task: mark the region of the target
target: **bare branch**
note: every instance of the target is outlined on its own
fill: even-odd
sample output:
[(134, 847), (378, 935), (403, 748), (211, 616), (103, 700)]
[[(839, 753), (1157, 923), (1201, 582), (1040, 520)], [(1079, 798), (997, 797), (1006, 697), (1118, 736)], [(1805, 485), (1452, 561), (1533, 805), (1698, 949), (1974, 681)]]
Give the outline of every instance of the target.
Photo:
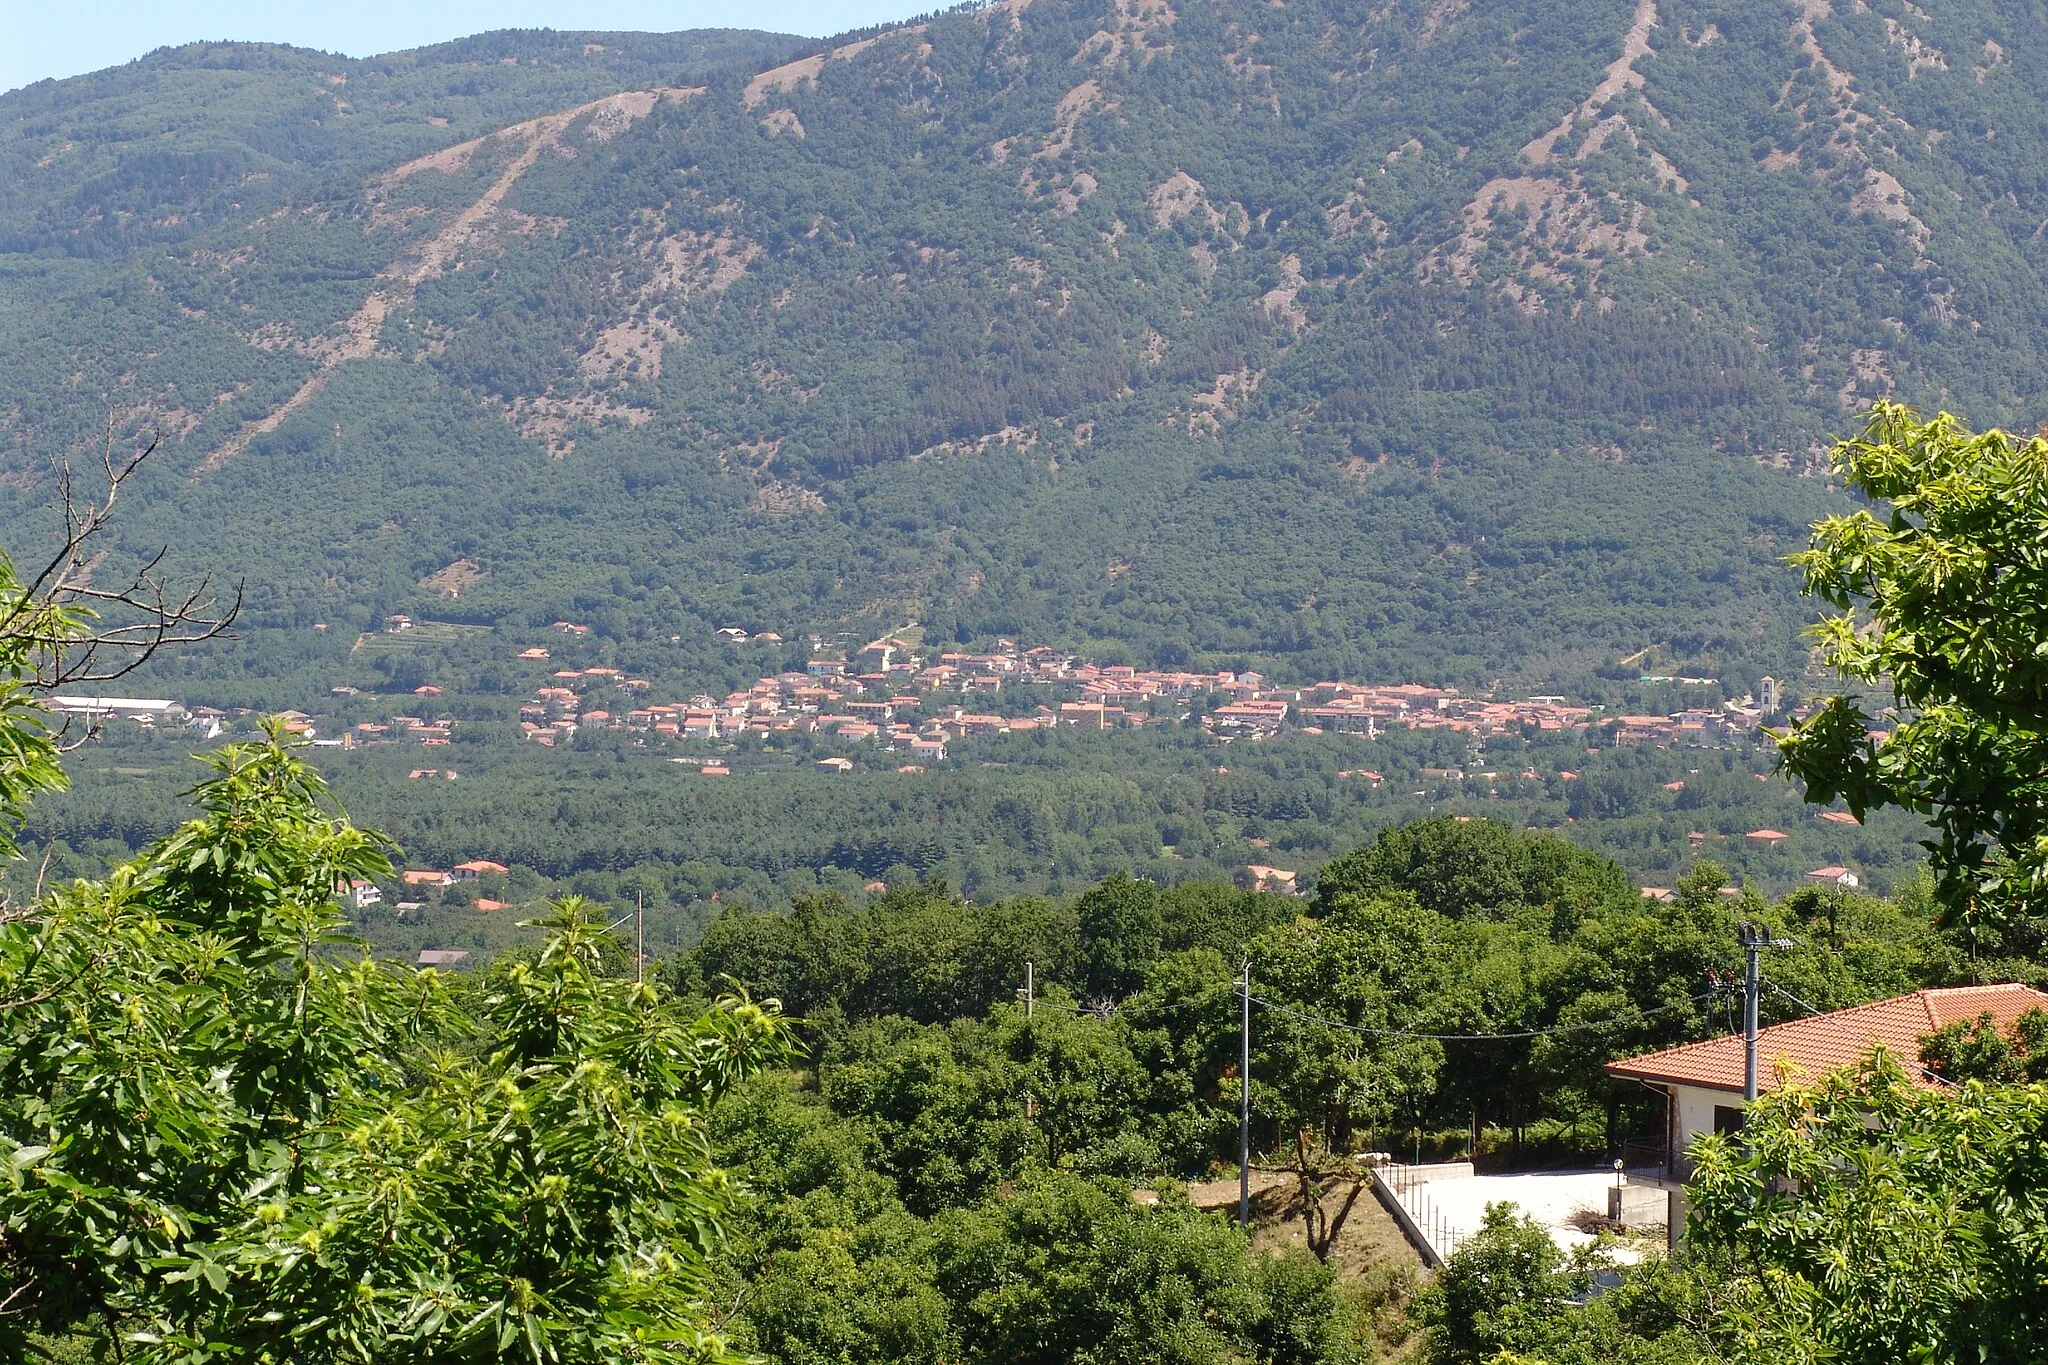
[(43, 855), (39, 865), (31, 905), (40, 905), (43, 899), (47, 873), (56, 842), (54, 838), (46, 839)]
[[(129, 673), (165, 647), (199, 643), (226, 635), (244, 603), (239, 583), (225, 609), (214, 599), (210, 573), (188, 588), (174, 588), (161, 571), (169, 546), (160, 548), (115, 585), (94, 582), (111, 554), (98, 540), (110, 522), (123, 486), (161, 445), (155, 437), (130, 456), (117, 456), (115, 420), (110, 412), (99, 457), (102, 490), (90, 497), (81, 493), (68, 455), (54, 462), (56, 497), (64, 521), (59, 546), (0, 608), (0, 644), (15, 647), (26, 683), (42, 693), (81, 683), (110, 681)], [(92, 738), (91, 727), (79, 742)]]

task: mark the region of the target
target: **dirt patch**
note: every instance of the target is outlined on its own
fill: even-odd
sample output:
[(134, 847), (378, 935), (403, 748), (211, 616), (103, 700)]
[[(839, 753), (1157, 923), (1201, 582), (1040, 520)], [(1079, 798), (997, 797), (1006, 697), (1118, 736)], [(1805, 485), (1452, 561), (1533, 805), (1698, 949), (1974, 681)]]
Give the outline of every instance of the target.
[(742, 102), (744, 108), (753, 109), (765, 104), (771, 95), (788, 93), (803, 85), (814, 85), (828, 62), (851, 60), (880, 41), (907, 34), (922, 34), (926, 26), (919, 24), (898, 29), (841, 46), (828, 52), (805, 57), (761, 73), (750, 80), (743, 91)]
[(700, 293), (722, 293), (745, 274), (750, 264), (763, 253), (760, 244), (727, 232), (709, 233), (687, 230), (658, 239), (642, 249), (656, 258), (655, 273), (650, 288), (659, 293), (674, 293), (685, 300)]
[(801, 485), (780, 480), (772, 480), (757, 490), (750, 504), (757, 511), (770, 515), (788, 516), (800, 513), (823, 513), (827, 508), (821, 493)]
[(1558, 141), (1568, 135), (1575, 125), (1597, 117), (1614, 98), (1626, 90), (1640, 88), (1645, 78), (1634, 70), (1634, 63), (1650, 51), (1649, 34), (1657, 25), (1656, 0), (1639, 0), (1630, 27), (1624, 38), (1622, 55), (1607, 67), (1601, 80), (1583, 102), (1552, 129), (1523, 147), (1521, 155), (1532, 167), (1549, 163)]
[(1945, 54), (1894, 18), (1886, 16), (1884, 23), (1889, 44), (1902, 50), (1907, 58), (1909, 79), (1916, 77), (1923, 70), (1948, 70), (1948, 65)]
[(1020, 451), (1029, 451), (1037, 445), (1038, 437), (1035, 431), (1015, 426), (1006, 426), (998, 431), (970, 440), (943, 442), (927, 448), (910, 457), (913, 463), (929, 458), (957, 454), (978, 454), (996, 446), (1008, 446)]
[(1907, 208), (1907, 194), (1900, 182), (1888, 172), (1873, 167), (1866, 170), (1864, 186), (1851, 198), (1851, 207), (1859, 211), (1869, 212), (1903, 225), (1917, 244), (1929, 235), (1927, 227)]
[[(1341, 1179), (1322, 1195), (1323, 1209), (1333, 1222), (1341, 1214), (1344, 1219), (1332, 1243), (1329, 1262), (1341, 1280), (1355, 1282), (1385, 1274), (1389, 1269), (1406, 1276), (1419, 1276), (1423, 1261), (1363, 1178), (1356, 1182)], [(1305, 1208), (1296, 1177), (1292, 1173), (1254, 1170), (1251, 1181), (1254, 1246), (1270, 1250), (1306, 1246)], [(1187, 1185), (1189, 1200), (1199, 1208), (1235, 1213), (1239, 1194), (1238, 1180), (1232, 1178)]]
[(1201, 183), (1184, 171), (1177, 171), (1172, 175), (1152, 188), (1147, 197), (1147, 204), (1152, 214), (1155, 228), (1165, 229), (1183, 217), (1199, 214), (1212, 230), (1221, 227), (1224, 216), (1210, 204)]
[[(1650, 34), (1658, 25), (1655, 0), (1638, 0), (1621, 52), (1586, 98), (1552, 128), (1523, 146), (1519, 155), (1531, 172), (1489, 180), (1462, 212), (1464, 226), (1456, 242), (1431, 254), (1419, 269), (1425, 279), (1443, 271), (1467, 286), (1475, 280), (1478, 260), (1493, 238), (1497, 215), (1513, 223), (1516, 243), (1509, 251), (1521, 277), (1501, 287), (1528, 312), (1544, 311), (1543, 297), (1527, 279), (1572, 283), (1558, 267), (1560, 258), (1585, 263), (1595, 280), (1604, 257), (1641, 251), (1647, 244), (1643, 205), (1617, 192), (1589, 193), (1577, 165), (1621, 140), (1642, 153), (1642, 141), (1624, 113), (1609, 108), (1618, 97), (1645, 85), (1634, 64), (1650, 52)], [(1647, 154), (1652, 178), (1659, 188), (1682, 193), (1690, 186), (1669, 160), (1651, 148)], [(1558, 145), (1582, 126), (1586, 133), (1570, 160), (1559, 160)], [(1600, 295), (1602, 308), (1612, 302)]]
[(459, 559), (440, 570), (420, 580), (418, 588), (450, 598), (455, 598), (485, 578), (488, 574), (475, 560)]
[(1265, 371), (1245, 370), (1219, 374), (1209, 390), (1193, 395), (1190, 400), (1192, 410), (1187, 419), (1187, 428), (1190, 434), (1205, 431), (1212, 435), (1220, 434), (1223, 421), (1241, 411), (1252, 393), (1257, 391)]
[[(1980, 63), (1972, 66), (1974, 78), (1981, 84), (1996, 69), (2005, 63), (2005, 48), (1994, 40), (1986, 40), (1981, 48)], [(70, 144), (66, 144), (67, 150)]]
[(1469, 0), (1434, 0), (1425, 14), (1419, 35), (1420, 43), (1427, 44), (1449, 22), (1469, 9)]
[(1385, 223), (1366, 206), (1363, 196), (1357, 190), (1347, 192), (1343, 200), (1325, 210), (1324, 219), (1331, 240), (1342, 240), (1362, 234), (1372, 241), (1376, 249), (1388, 239), (1389, 231)]
[(1351, 456), (1339, 466), (1339, 472), (1347, 481), (1361, 488), (1367, 486), (1371, 475), (1385, 465), (1387, 457), (1383, 454), (1370, 461), (1361, 456)]
[[(302, 344), (317, 358), (316, 367), (293, 394), (265, 417), (241, 429), (194, 467), (194, 478), (210, 475), (242, 453), (253, 439), (274, 430), (319, 393), (338, 366), (376, 353), (387, 317), (411, 304), (419, 284), (442, 275), (480, 235), (494, 230), (491, 222), (513, 187), (547, 149), (558, 146), (565, 131), (580, 119), (590, 118), (589, 127), (610, 127), (609, 137), (652, 111), (661, 101), (687, 99), (697, 90), (663, 87), (652, 90), (625, 92), (518, 124), (492, 135), (521, 146), (519, 151), (478, 199), (466, 207), (431, 238), (408, 249), (381, 273), (367, 298), (349, 318)], [(374, 213), (394, 184), (429, 170), (447, 172), (465, 167), (487, 139), (481, 138), (438, 151), (371, 179), (366, 192)]]
[(612, 325), (602, 330), (593, 344), (578, 360), (578, 372), (586, 378), (599, 383), (633, 379), (652, 380), (661, 377), (665, 347), (670, 343), (682, 344), (688, 339), (663, 318), (642, 315)]
[(1261, 306), (1273, 321), (1286, 323), (1295, 331), (1306, 330), (1309, 326), (1308, 315), (1297, 301), (1300, 290), (1307, 285), (1301, 273), (1300, 257), (1290, 253), (1282, 259), (1280, 283), (1261, 297)]
[(1851, 354), (1851, 373), (1837, 392), (1838, 403), (1846, 410), (1868, 406), (1877, 399), (1889, 395), (1894, 389), (1894, 379), (1887, 354), (1881, 350), (1855, 347)]
[(1074, 214), (1083, 203), (1097, 192), (1099, 184), (1095, 177), (1086, 172), (1078, 172), (1068, 184), (1057, 192), (1054, 197), (1058, 212), (1064, 216)]
[[(1597, 196), (1585, 190), (1575, 171), (1565, 177), (1546, 175), (1495, 178), (1463, 211), (1464, 229), (1451, 248), (1431, 254), (1420, 270), (1426, 278), (1442, 269), (1464, 286), (1476, 282), (1479, 261), (1498, 226), (1511, 223), (1515, 240), (1508, 252), (1522, 278), (1568, 286), (1571, 280), (1559, 266), (1562, 261), (1584, 262), (1596, 281), (1604, 256), (1639, 253), (1649, 240), (1642, 228), (1644, 206), (1613, 191)], [(1516, 279), (1502, 286), (1528, 313), (1544, 311), (1542, 296)]]
[(564, 398), (550, 394), (534, 397), (520, 396), (504, 406), (507, 418), (522, 435), (545, 444), (552, 458), (566, 458), (576, 447), (570, 432), (579, 425), (599, 427), (615, 422), (634, 428), (653, 419), (653, 411), (602, 396), (586, 393)]
[(1071, 148), (1074, 134), (1081, 118), (1094, 109), (1114, 106), (1105, 101), (1097, 81), (1090, 79), (1069, 90), (1054, 106), (1054, 130), (1043, 142), (1035, 157), (1045, 159), (1057, 158)]
[(1097, 30), (1085, 41), (1070, 60), (1070, 65), (1088, 63), (1106, 69), (1130, 59), (1146, 65), (1156, 57), (1172, 51), (1174, 45), (1163, 37), (1179, 17), (1166, 0), (1115, 0), (1114, 17), (1109, 27)]

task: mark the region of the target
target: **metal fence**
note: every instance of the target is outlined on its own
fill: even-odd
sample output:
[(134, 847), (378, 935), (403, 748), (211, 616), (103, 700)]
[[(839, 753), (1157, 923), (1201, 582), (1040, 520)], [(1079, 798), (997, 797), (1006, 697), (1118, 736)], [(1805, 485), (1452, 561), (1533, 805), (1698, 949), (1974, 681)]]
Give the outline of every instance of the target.
[(1690, 1161), (1682, 1154), (1673, 1154), (1664, 1137), (1625, 1140), (1622, 1145), (1621, 1156), (1625, 1173), (1641, 1177), (1683, 1183), (1690, 1176)]

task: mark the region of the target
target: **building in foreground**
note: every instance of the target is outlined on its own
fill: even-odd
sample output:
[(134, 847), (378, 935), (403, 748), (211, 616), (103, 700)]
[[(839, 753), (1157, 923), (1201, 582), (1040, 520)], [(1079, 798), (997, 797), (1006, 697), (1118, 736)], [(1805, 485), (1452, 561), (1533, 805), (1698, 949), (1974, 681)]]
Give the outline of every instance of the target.
[[(1758, 1093), (1779, 1089), (1781, 1068), (1794, 1082), (1807, 1081), (1858, 1063), (1880, 1046), (1906, 1062), (1909, 1074), (1926, 1086), (1940, 1084), (1918, 1067), (1922, 1038), (1957, 1022), (1972, 1024), (1988, 1013), (2001, 1029), (2009, 1029), (2028, 1009), (2048, 1007), (2048, 995), (2018, 984), (1933, 989), (1765, 1027), (1758, 1032)], [(1606, 1064), (1607, 1074), (1661, 1091), (1665, 1098), (1665, 1129), (1657, 1139), (1631, 1145), (1624, 1158), (1630, 1183), (1655, 1185), (1668, 1190), (1668, 1227), (1674, 1241), (1683, 1230), (1685, 1211), (1683, 1187), (1692, 1170), (1687, 1149), (1702, 1134), (1739, 1132), (1745, 1100), (1745, 1041), (1736, 1033)]]

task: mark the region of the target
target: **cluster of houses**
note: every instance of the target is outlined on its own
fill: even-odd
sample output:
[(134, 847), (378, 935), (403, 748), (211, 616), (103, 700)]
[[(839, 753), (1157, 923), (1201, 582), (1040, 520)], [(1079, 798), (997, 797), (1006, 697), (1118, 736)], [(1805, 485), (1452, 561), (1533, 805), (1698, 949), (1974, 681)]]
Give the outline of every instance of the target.
[[(1389, 729), (1443, 729), (1481, 737), (1522, 730), (1557, 731), (1612, 723), (1617, 741), (1700, 745), (1754, 732), (1763, 713), (1740, 704), (1655, 716), (1608, 717), (1555, 695), (1500, 701), (1416, 684), (1372, 685), (1329, 680), (1304, 687), (1275, 686), (1258, 672), (1197, 672), (1102, 664), (1047, 646), (1024, 648), (1004, 639), (987, 652), (931, 651), (898, 637), (883, 637), (853, 651), (815, 651), (803, 671), (786, 671), (719, 698), (702, 693), (677, 703), (637, 705), (653, 684), (610, 667), (560, 668), (519, 712), (525, 738), (550, 748), (584, 729), (622, 729), (675, 740), (721, 740), (747, 732), (823, 734), (920, 758), (943, 760), (948, 740), (1058, 727), (1101, 730), (1193, 722), (1222, 739), (1263, 739), (1280, 733), (1377, 735)], [(781, 644), (781, 637), (726, 628), (727, 639)], [(1030, 688), (1031, 709), (988, 699)], [(534, 646), (516, 656), (527, 663), (549, 660), (549, 650)]]
[(382, 743), (404, 742), (433, 747), (448, 746), (451, 742), (455, 721), (451, 716), (431, 720), (416, 716), (398, 715), (381, 722), (364, 722), (356, 724), (342, 736), (343, 747), (353, 748)]
[[(505, 865), (486, 859), (472, 859), (445, 869), (407, 869), (400, 872), (397, 885), (403, 894), (416, 895), (445, 890), (462, 883), (475, 882), (487, 876), (504, 876), (509, 870)], [(351, 909), (362, 911), (383, 903), (385, 889), (372, 881), (353, 879), (337, 889)], [(509, 903), (480, 897), (470, 903), (477, 911), (493, 912), (509, 908)], [(393, 908), (402, 919), (423, 908), (425, 902), (400, 899)]]

